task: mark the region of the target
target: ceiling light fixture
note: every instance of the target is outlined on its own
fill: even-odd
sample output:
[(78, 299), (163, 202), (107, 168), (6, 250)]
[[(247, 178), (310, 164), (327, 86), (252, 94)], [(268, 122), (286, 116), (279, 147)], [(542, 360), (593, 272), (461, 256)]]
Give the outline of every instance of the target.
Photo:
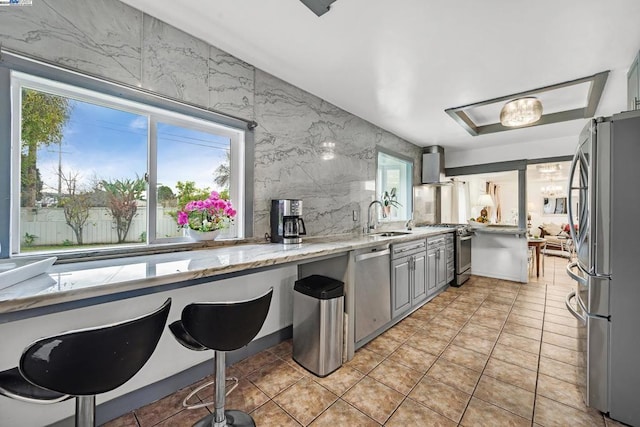
[(559, 185), (555, 185), (551, 184), (553, 185), (549, 185), (541, 187), (541, 194), (545, 197), (564, 197), (565, 193), (565, 189), (563, 186)]
[(543, 109), (541, 101), (534, 97), (524, 97), (508, 101), (502, 108), (500, 114), (500, 121), (503, 126), (510, 127), (518, 127), (532, 124), (538, 121), (542, 116)]
[(559, 172), (562, 168), (561, 164), (557, 163), (551, 163), (547, 164), (542, 164), (536, 165), (537, 171), (542, 174), (553, 174)]
[[(498, 109), (506, 102), (523, 98), (537, 96), (544, 92), (556, 97), (562, 89), (569, 88), (573, 90), (585, 83), (589, 86), (588, 93), (583, 105), (576, 108), (567, 107), (563, 108), (556, 106), (555, 111), (546, 113), (537, 121), (527, 126), (536, 126), (557, 123), (585, 118), (590, 118), (594, 116), (600, 100), (609, 72), (605, 71), (593, 75), (574, 80), (495, 98), (444, 110), (472, 136), (476, 136), (518, 129), (518, 126), (513, 127), (497, 121), (498, 116), (495, 123), (487, 123), (481, 124), (478, 117), (474, 118), (474, 114), (486, 106)], [(498, 115), (493, 113), (494, 117)]]

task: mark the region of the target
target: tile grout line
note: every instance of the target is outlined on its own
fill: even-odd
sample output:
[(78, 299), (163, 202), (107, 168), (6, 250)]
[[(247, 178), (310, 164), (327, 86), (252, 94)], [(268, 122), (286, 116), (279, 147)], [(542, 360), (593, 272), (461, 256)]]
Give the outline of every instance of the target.
[[(401, 401), (399, 405), (392, 412), (383, 425), (384, 425), (388, 422), (407, 399), (409, 399), (409, 395), (426, 376), (433, 366), (440, 358), (444, 350), (438, 354), (438, 355), (434, 361), (424, 374), (420, 378), (411, 388)], [(450, 418), (436, 411), (421, 403), (416, 401), (420, 405), (450, 420)], [(447, 305), (437, 313), (440, 313), (448, 307), (454, 301), (458, 299), (460, 295), (458, 295), (450, 301)], [(456, 333), (447, 343), (447, 347), (450, 345), (457, 335)], [(430, 301), (421, 307), (421, 308), (427, 305)], [(458, 332), (458, 333), (462, 330), (462, 326)], [(407, 340), (401, 345), (404, 345), (408, 340)], [(426, 322), (430, 322), (433, 318)], [(421, 350), (422, 351), (431, 354), (431, 353)], [(468, 323), (468, 320), (463, 326)]]
[[(538, 360), (536, 372), (536, 382), (534, 390), (534, 396), (532, 412), (532, 426), (535, 421), (536, 410), (536, 406), (538, 393), (537, 394), (538, 388), (540, 365), (542, 355), (541, 354), (541, 350), (543, 341), (545, 318), (546, 316), (547, 300), (548, 284), (544, 283), (544, 289), (545, 301), (543, 309), (543, 316), (542, 321), (540, 341), (538, 349)], [(554, 277), (555, 275), (555, 261), (554, 263)]]
[[(518, 292), (513, 300), (511, 304), (507, 315), (503, 323), (497, 338), (488, 356), (487, 361), (484, 366), (479, 378), (475, 385), (470, 398), (466, 405), (458, 425), (461, 425), (462, 420), (467, 411), (471, 401), (474, 397), (475, 392), (487, 366), (495, 348), (497, 346), (499, 338), (502, 333), (510, 315), (516, 300), (520, 292), (520, 286)], [(489, 404), (505, 410), (505, 409), (490, 402), (485, 402)], [(477, 399), (484, 401), (476, 396)], [(507, 410), (508, 412), (512, 413), (512, 412)]]

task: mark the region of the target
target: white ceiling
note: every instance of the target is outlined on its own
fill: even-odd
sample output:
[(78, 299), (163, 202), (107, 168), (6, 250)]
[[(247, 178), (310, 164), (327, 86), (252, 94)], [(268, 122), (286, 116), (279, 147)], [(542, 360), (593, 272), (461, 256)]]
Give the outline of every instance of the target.
[[(608, 115), (624, 110), (626, 103), (626, 71), (640, 48), (640, 0), (528, 0), (465, 0), (449, 1), (403, 0), (337, 0), (325, 15), (319, 18), (298, 0), (219, 0), (203, 2), (176, 2), (172, 0), (124, 0), (124, 2), (208, 42), (261, 69), (297, 86), (418, 145), (439, 144), (454, 150), (576, 136), (585, 122), (581, 120), (472, 137), (443, 111), (447, 109), (587, 76), (606, 70), (611, 71), (596, 115)], [(560, 101), (552, 100), (555, 109)]]

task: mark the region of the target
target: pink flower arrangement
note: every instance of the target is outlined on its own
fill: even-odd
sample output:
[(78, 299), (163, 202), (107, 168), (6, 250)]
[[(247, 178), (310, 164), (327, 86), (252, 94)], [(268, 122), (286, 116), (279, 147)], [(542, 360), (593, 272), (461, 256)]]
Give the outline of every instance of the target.
[(208, 199), (202, 200), (191, 201), (186, 204), (183, 209), (177, 212), (177, 222), (180, 227), (205, 232), (223, 229), (232, 222), (237, 213), (233, 208), (231, 202), (227, 200), (221, 199), (218, 192), (212, 191)]

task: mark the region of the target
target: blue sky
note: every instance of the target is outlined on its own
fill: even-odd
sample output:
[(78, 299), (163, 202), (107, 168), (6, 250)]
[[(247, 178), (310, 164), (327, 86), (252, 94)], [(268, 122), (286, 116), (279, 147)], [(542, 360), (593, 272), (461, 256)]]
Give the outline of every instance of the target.
[[(84, 185), (89, 186), (94, 178), (110, 180), (142, 177), (147, 170), (147, 136), (148, 128), (147, 117), (140, 115), (73, 100), (70, 117), (65, 127), (62, 144), (41, 147), (38, 153), (38, 163), (44, 184), (43, 192), (56, 192), (58, 183), (58, 168), (60, 151), (62, 168), (64, 175), (77, 174)], [(214, 170), (226, 160), (225, 148), (229, 148), (229, 138), (166, 124), (158, 123), (158, 182), (174, 189), (177, 181), (195, 181), (198, 187), (217, 188), (213, 182)]]

